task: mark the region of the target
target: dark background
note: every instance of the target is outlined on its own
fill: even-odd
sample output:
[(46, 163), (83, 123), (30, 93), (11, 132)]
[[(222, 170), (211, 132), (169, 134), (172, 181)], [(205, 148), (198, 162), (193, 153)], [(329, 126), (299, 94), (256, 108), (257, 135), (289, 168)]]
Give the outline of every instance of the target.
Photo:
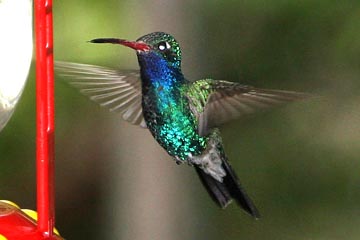
[[(127, 48), (111, 45), (94, 45), (85, 41), (100, 37), (116, 37), (134, 40), (143, 35), (155, 31), (166, 31), (175, 36), (182, 46), (183, 58), (183, 71), (189, 79), (211, 78), (231, 80), (258, 87), (302, 91), (316, 94), (322, 97), (298, 103), (230, 123), (222, 128), (226, 151), (243, 184), (261, 212), (262, 218), (256, 221), (244, 213), (236, 204), (232, 204), (225, 210), (218, 209), (209, 198), (191, 168), (176, 165), (157, 144), (147, 131), (123, 121), (119, 115), (113, 114), (91, 102), (58, 78), (56, 82), (56, 196), (57, 227), (65, 239), (172, 239), (221, 239), (226, 240), (249, 239), (313, 239), (359, 239), (360, 235), (360, 140), (360, 1), (307, 0), (295, 1), (274, 0), (270, 1), (253, 0), (231, 1), (160, 1), (114, 1), (65, 0), (54, 2), (55, 59), (108, 66), (123, 69), (138, 69), (135, 53)], [(1, 184), (0, 193), (1, 198), (12, 200), (24, 208), (35, 209), (35, 79), (32, 67), (26, 88), (13, 117), (0, 135)]]

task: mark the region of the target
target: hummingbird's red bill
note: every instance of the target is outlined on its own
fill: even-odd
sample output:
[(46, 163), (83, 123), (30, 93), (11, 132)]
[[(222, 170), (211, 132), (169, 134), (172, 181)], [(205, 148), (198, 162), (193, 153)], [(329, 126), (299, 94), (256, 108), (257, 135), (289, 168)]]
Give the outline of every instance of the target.
[(118, 44), (129, 47), (135, 50), (142, 51), (148, 51), (150, 50), (150, 46), (143, 42), (130, 41), (122, 39), (110, 38), (97, 38), (99, 39), (94, 39), (89, 41), (89, 42), (94, 43), (105, 43)]

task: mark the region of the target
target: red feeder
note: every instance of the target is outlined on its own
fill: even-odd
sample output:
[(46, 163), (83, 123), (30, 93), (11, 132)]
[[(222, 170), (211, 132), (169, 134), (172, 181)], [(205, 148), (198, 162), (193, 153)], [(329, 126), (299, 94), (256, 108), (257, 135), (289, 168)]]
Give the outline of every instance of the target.
[(36, 158), (37, 180), (37, 214), (33, 211), (20, 209), (14, 204), (5, 201), (0, 202), (0, 240), (58, 240), (63, 239), (56, 233), (54, 233), (55, 218), (54, 209), (54, 88), (53, 55), (53, 33), (52, 10), (52, 0), (34, 0), (35, 24), (36, 48), (36, 105), (37, 109), (36, 113), (37, 131), (36, 135), (37, 141)]

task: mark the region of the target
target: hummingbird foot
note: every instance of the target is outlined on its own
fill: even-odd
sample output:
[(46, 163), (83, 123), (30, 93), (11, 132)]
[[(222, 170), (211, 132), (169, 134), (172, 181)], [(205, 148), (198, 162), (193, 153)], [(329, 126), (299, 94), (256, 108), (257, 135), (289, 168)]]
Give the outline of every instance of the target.
[(177, 157), (173, 158), (175, 159), (175, 163), (178, 165), (180, 165), (184, 162), (179, 158)]

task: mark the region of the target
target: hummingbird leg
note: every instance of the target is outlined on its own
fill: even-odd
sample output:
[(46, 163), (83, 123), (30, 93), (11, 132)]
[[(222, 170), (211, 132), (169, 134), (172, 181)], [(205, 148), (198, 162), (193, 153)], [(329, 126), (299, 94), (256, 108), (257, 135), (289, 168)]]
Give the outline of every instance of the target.
[(175, 156), (174, 161), (175, 159), (176, 164), (179, 165), (183, 163), (185, 161), (182, 161), (179, 157)]

